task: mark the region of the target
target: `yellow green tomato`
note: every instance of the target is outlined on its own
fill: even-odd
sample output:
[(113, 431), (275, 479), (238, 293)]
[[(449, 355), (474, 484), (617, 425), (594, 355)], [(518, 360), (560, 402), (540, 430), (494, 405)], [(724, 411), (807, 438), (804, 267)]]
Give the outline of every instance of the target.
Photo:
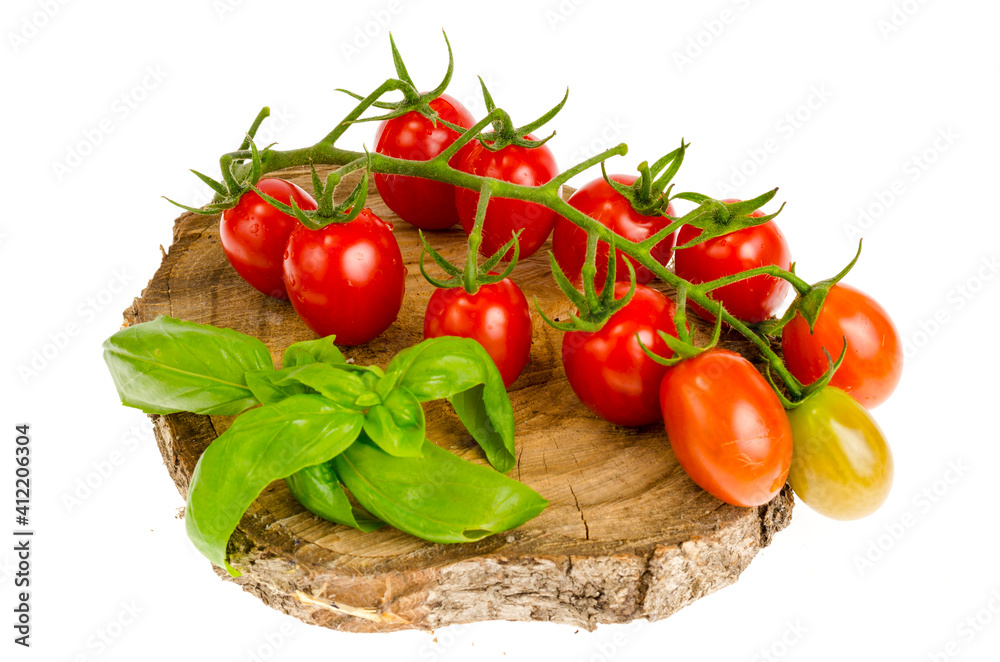
[(799, 407), (787, 412), (793, 438), (793, 456), (788, 479), (796, 495), (814, 510), (826, 516), (840, 520), (861, 519), (877, 510), (888, 496), (893, 478), (893, 461), (891, 452), (882, 432), (867, 410), (848, 394), (834, 387), (826, 387)]

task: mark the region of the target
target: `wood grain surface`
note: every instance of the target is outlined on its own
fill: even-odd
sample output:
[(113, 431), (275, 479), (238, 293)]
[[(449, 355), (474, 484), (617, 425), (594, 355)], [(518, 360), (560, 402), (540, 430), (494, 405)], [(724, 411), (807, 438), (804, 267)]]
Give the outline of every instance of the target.
[[(551, 502), (547, 510), (521, 528), (464, 545), (431, 544), (389, 527), (368, 534), (327, 522), (301, 508), (281, 480), (270, 485), (249, 509), (229, 544), (230, 563), (245, 574), (234, 581), (218, 568), (214, 570), (272, 607), (309, 623), (346, 631), (382, 631), (411, 628), (430, 629), (457, 623), (497, 619), (550, 621), (593, 630), (597, 624), (662, 619), (701, 597), (734, 582), (751, 560), (790, 520), (793, 500), (787, 487), (768, 506), (739, 508), (724, 504), (694, 485), (677, 464), (661, 424), (639, 429), (620, 428), (595, 417), (578, 401), (564, 377), (560, 350), (562, 334), (544, 325), (535, 313), (531, 362), (509, 392), (516, 417), (517, 464), (510, 475), (530, 485)], [(277, 365), (288, 344), (316, 337), (297, 317), (289, 302), (268, 298), (245, 284), (228, 264), (219, 242), (218, 216), (182, 215), (175, 223), (173, 243), (146, 289), (125, 314), (127, 325), (150, 320), (161, 314), (229, 328), (258, 337), (269, 347)], [(424, 308), (432, 291), (416, 267), (420, 249), (416, 230), (394, 216), (372, 189), (367, 204), (385, 220), (392, 221), (408, 270), (405, 300), (397, 322), (386, 333), (364, 346), (344, 349), (357, 363), (385, 365), (394, 353), (421, 340)], [(200, 453), (231, 424), (232, 418), (179, 414), (151, 417), (164, 462), (183, 497)], [(569, 308), (548, 272), (546, 248), (519, 264), (513, 276), (530, 300), (535, 295), (550, 317), (564, 315)], [(425, 406), (429, 439), (472, 461), (485, 463), (482, 453), (444, 401)], [(461, 259), (465, 249), (465, 235), (459, 228), (428, 235), (446, 257)], [(304, 168), (280, 173), (308, 190), (310, 177)], [(727, 338), (724, 346), (751, 355), (741, 338)]]

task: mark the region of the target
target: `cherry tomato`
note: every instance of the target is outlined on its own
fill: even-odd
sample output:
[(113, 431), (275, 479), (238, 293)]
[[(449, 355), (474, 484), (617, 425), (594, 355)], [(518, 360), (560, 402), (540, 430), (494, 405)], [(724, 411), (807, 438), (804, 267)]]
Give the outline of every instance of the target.
[(431, 296), (426, 310), (424, 324), (424, 337), (457, 336), (474, 339), (481, 344), (496, 364), (506, 387), (510, 387), (528, 363), (532, 337), (532, 326), (527, 300), (519, 287), (509, 277), (498, 282), (481, 286), (475, 294), (469, 294), (462, 288), (437, 289)]
[(396, 320), (403, 300), (406, 271), (399, 248), (390, 226), (366, 208), (357, 218), (349, 223), (333, 223), (319, 230), (312, 230), (302, 225), (294, 230), (289, 238), (284, 260), (285, 281), (290, 299), (297, 313), (310, 328), (321, 336), (335, 334), (337, 344), (354, 345), (365, 343), (381, 334)]
[[(455, 206), (455, 187), (444, 183), (408, 176), (374, 174), (376, 189), (389, 208), (405, 221), (421, 229), (436, 230), (450, 227), (459, 221)], [(435, 124), (425, 116), (412, 110), (402, 116), (381, 122), (375, 134), (375, 152), (391, 157), (417, 161), (428, 160), (440, 154), (459, 137), (458, 133), (440, 123)], [(448, 95), (442, 95), (428, 103), (441, 119), (466, 128), (474, 126), (474, 118), (465, 107)], [(453, 166), (457, 164), (468, 149), (466, 145), (448, 162)]]
[(851, 520), (864, 517), (876, 511), (886, 499), (891, 488), (894, 467), (892, 455), (882, 432), (867, 410), (843, 391), (827, 386), (788, 414), (794, 441), (794, 450), (789, 481), (796, 495), (817, 512), (837, 520)]
[[(639, 426), (657, 422), (661, 417), (658, 394), (660, 383), (668, 369), (646, 356), (637, 339), (637, 335), (647, 347), (660, 356), (669, 357), (673, 352), (655, 331), (660, 330), (676, 335), (673, 320), (675, 304), (657, 290), (638, 284), (632, 300), (610, 318), (603, 328), (595, 332), (568, 331), (563, 337), (562, 356), (567, 378), (576, 395), (595, 414), (617, 425)], [(625, 283), (615, 283), (615, 297), (624, 297), (630, 286)]]
[(668, 370), (660, 387), (660, 401), (667, 434), (677, 460), (696, 484), (723, 501), (738, 506), (757, 506), (768, 502), (782, 489), (789, 471), (793, 452), (791, 431), (785, 410), (767, 382), (748, 360), (728, 350), (713, 349), (678, 364)]
[[(609, 228), (619, 235), (634, 242), (638, 242), (646, 239), (670, 224), (671, 220), (661, 215), (647, 216), (635, 211), (630, 202), (615, 190), (601, 177), (590, 182), (572, 194), (567, 203)], [(587, 248), (587, 232), (560, 215), (557, 219), (552, 239), (553, 252), (560, 267), (572, 281), (579, 282)], [(630, 276), (624, 260), (630, 261), (636, 269), (636, 281), (645, 285), (655, 277), (648, 269), (635, 263), (632, 258), (616, 253), (616, 280), (628, 281)], [(651, 252), (653, 258), (663, 265), (668, 263), (673, 253), (675, 234), (671, 234), (653, 248)], [(606, 277), (608, 261), (608, 244), (599, 241), (596, 262), (597, 272), (595, 280), (599, 287)], [(611, 179), (627, 186), (632, 185), (638, 177), (629, 175), (612, 175)], [(674, 216), (673, 207), (669, 204), (665, 213)]]
[[(791, 266), (791, 255), (787, 242), (773, 220), (761, 225), (745, 228), (707, 241), (689, 248), (676, 250), (674, 270), (677, 275), (693, 283), (706, 282), (765, 265), (776, 265), (786, 270)], [(758, 323), (772, 316), (782, 305), (790, 289), (788, 281), (767, 275), (760, 275), (721, 287), (710, 293), (711, 298), (722, 303), (733, 316), (745, 322)], [(682, 245), (698, 236), (702, 231), (690, 226), (682, 226), (678, 233), (677, 244)], [(695, 304), (691, 304), (694, 311), (704, 319), (714, 320), (714, 316)], [(751, 216), (759, 217), (764, 215), (756, 210)], [(723, 200), (729, 204), (738, 200)]]
[[(220, 224), (220, 240), (225, 254), (231, 265), (246, 282), (267, 296), (284, 299), (288, 298), (283, 277), (283, 256), (289, 236), (300, 223), (295, 217), (286, 214), (273, 207), (252, 190), (248, 190), (242, 196), (236, 206), (223, 212)], [(317, 208), (316, 202), (306, 191), (286, 180), (274, 178), (266, 178), (259, 181), (258, 188), (266, 194), (286, 204), (293, 198), (302, 210), (313, 210)]]
[[(535, 253), (548, 238), (556, 218), (555, 212), (540, 204), (508, 199), (490, 198), (482, 231), (483, 240), (479, 251), (485, 255), (492, 255), (511, 239), (514, 233), (520, 230), (520, 259)], [(466, 172), (526, 186), (536, 186), (546, 183), (559, 173), (552, 152), (544, 145), (530, 149), (512, 144), (492, 153), (477, 141), (456, 167)], [(461, 188), (456, 191), (455, 199), (459, 219), (468, 236), (474, 228), (479, 192)], [(512, 255), (512, 249), (505, 256), (508, 260)], [(536, 140), (531, 135), (528, 140)]]
[(782, 348), (786, 365), (791, 373), (803, 383), (814, 382), (828, 369), (824, 347), (834, 360), (839, 356), (847, 338), (847, 354), (829, 384), (847, 392), (867, 408), (872, 408), (885, 401), (891, 394), (900, 380), (903, 364), (902, 346), (898, 332), (886, 311), (875, 301), (862, 292), (841, 282), (831, 287), (811, 333), (807, 322), (799, 313), (782, 329)]

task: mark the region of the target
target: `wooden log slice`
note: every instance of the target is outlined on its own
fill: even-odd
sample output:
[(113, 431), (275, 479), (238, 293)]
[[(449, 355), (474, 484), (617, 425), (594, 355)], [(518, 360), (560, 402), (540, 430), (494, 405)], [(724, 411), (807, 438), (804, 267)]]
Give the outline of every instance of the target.
[[(791, 520), (792, 498), (788, 487), (768, 505), (741, 509), (722, 503), (693, 484), (675, 460), (661, 424), (637, 430), (613, 426), (590, 413), (575, 396), (565, 378), (561, 360), (561, 334), (543, 324), (536, 313), (530, 365), (509, 391), (516, 418), (517, 464), (510, 474), (546, 496), (551, 505), (539, 516), (516, 530), (461, 545), (432, 544), (388, 527), (368, 534), (324, 521), (299, 506), (282, 481), (273, 482), (247, 511), (229, 544), (230, 563), (245, 574), (234, 580), (216, 567), (215, 571), (276, 609), (309, 623), (339, 630), (364, 632), (436, 627), (485, 620), (539, 620), (593, 629), (600, 623), (625, 623), (637, 618), (660, 619), (736, 580), (757, 552)], [(269, 346), (276, 365), (288, 344), (315, 337), (287, 302), (265, 297), (243, 282), (229, 265), (219, 244), (218, 218), (185, 214), (175, 221), (173, 243), (146, 289), (125, 314), (127, 325), (150, 320), (161, 314), (231, 328), (259, 338)], [(364, 346), (344, 350), (359, 363), (385, 365), (394, 353), (421, 340), (424, 309), (432, 290), (417, 269), (420, 248), (416, 230), (391, 213), (373, 190), (367, 203), (383, 220), (392, 221), (408, 270), (405, 301), (397, 322), (383, 335)], [(231, 424), (232, 418), (183, 414), (151, 416), (163, 459), (181, 495), (185, 497), (193, 470), (203, 450)], [(463, 457), (485, 464), (482, 453), (444, 401), (425, 406), (429, 439)], [(530, 299), (535, 294), (548, 314), (556, 318), (570, 309), (548, 273), (547, 248), (518, 265), (514, 277)], [(448, 259), (462, 259), (466, 236), (459, 228), (427, 235)], [(309, 189), (308, 171), (294, 168), (280, 175)], [(752, 357), (744, 340), (732, 337), (723, 344)]]

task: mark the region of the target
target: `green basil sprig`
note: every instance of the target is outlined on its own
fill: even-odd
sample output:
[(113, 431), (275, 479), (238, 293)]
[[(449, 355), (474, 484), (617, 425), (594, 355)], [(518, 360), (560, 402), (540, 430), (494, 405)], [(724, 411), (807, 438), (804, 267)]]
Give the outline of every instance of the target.
[[(163, 317), (124, 329), (105, 341), (105, 358), (123, 403), (157, 415), (181, 411), (232, 416), (257, 405), (263, 405), (241, 415), (200, 457), (189, 486), (186, 519), (188, 535), (203, 554), (235, 576), (240, 574), (226, 563), (227, 542), (248, 507), (271, 481), (285, 479), (293, 495), (309, 510), (328, 520), (369, 532), (386, 523), (432, 542), (466, 542), (515, 527), (540, 513), (548, 503), (530, 488), (489, 468), (463, 460), (427, 441), (423, 402), (447, 398), (494, 468), (507, 472), (515, 462), (513, 410), (497, 368), (478, 342), (460, 338), (433, 338), (397, 354), (383, 373), (379, 367), (350, 365), (329, 337), (295, 344), (285, 350), (282, 368), (275, 370), (266, 347), (258, 340), (231, 330)], [(361, 507), (352, 504), (345, 486)]]

